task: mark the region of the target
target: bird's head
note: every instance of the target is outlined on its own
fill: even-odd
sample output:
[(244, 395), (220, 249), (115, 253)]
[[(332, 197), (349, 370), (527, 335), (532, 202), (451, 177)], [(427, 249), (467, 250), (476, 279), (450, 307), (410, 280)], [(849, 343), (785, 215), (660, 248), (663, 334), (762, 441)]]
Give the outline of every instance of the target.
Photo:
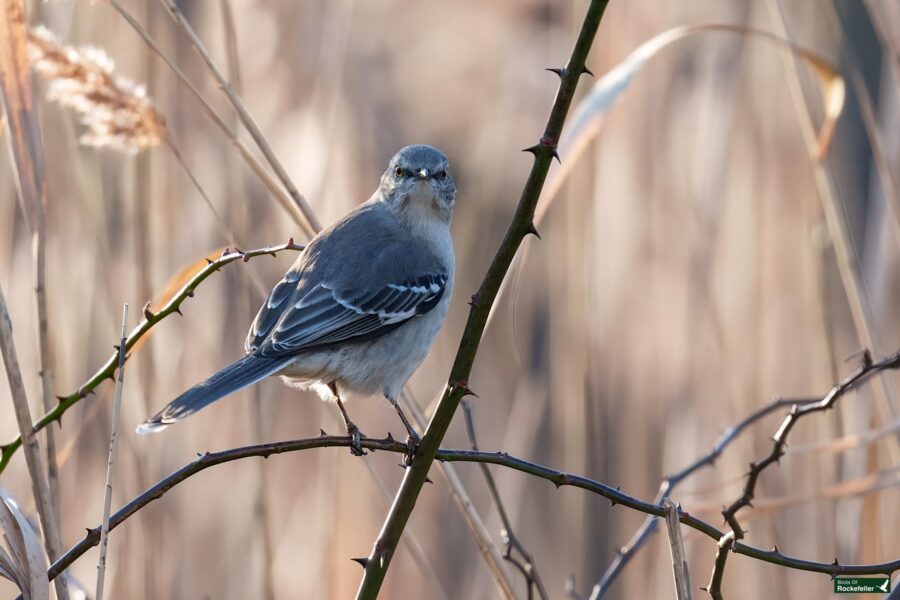
[(383, 199), (397, 211), (416, 214), (426, 218), (432, 214), (449, 222), (456, 195), (456, 185), (449, 172), (449, 165), (446, 156), (436, 148), (426, 145), (411, 145), (400, 150), (391, 160), (381, 180), (380, 191)]

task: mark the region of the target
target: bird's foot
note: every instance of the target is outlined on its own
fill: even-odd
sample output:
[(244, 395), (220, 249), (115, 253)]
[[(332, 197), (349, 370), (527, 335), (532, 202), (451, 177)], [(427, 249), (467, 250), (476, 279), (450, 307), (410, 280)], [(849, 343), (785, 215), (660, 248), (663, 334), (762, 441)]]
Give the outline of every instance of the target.
[(350, 450), (352, 455), (357, 456), (363, 456), (368, 453), (362, 448), (361, 441), (362, 433), (356, 425), (348, 421), (346, 427), (347, 434), (350, 438)]
[(411, 430), (406, 440), (406, 451), (404, 455), (403, 465), (401, 466), (407, 467), (411, 465), (421, 442), (421, 439), (416, 432)]

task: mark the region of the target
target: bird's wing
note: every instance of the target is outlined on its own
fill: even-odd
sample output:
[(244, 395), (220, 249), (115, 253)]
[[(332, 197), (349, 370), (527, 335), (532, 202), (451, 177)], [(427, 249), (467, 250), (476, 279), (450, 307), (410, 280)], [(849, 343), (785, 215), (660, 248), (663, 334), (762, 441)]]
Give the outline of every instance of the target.
[[(428, 312), (438, 304), (445, 290), (448, 277), (447, 273), (436, 271), (373, 287), (338, 286), (325, 281), (302, 290), (301, 277), (295, 272), (291, 272), (275, 287), (253, 326), (251, 336), (259, 341), (251, 348), (258, 356), (280, 357), (311, 349), (376, 338), (389, 332), (410, 319)], [(301, 293), (291, 293), (292, 287)]]

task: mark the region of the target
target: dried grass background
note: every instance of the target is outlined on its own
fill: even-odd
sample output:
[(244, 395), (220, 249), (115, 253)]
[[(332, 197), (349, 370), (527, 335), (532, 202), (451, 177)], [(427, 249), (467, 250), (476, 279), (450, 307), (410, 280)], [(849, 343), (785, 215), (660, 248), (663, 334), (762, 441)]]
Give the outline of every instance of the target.
[[(517, 296), (506, 296), (483, 344), (471, 380), (480, 445), (587, 475), (649, 500), (663, 477), (705, 452), (722, 430), (774, 396), (819, 395), (852, 367), (842, 360), (860, 349), (789, 84), (790, 61), (772, 47), (721, 33), (681, 41), (650, 62), (612, 111), (531, 244)], [(181, 5), (219, 64), (228, 64), (222, 2), (234, 9), (243, 98), (321, 221), (328, 224), (370, 196), (389, 157), (405, 143), (430, 143), (448, 153), (460, 191), (454, 223), (459, 278), (447, 326), (409, 387), (423, 406), (439, 392), (453, 357), (468, 306), (513, 209), (531, 160), (518, 150), (535, 142), (553, 97), (557, 79), (542, 69), (565, 60), (586, 3), (577, 1), (403, 2), (216, 0)], [(349, 598), (357, 587), (361, 568), (348, 559), (367, 554), (388, 506), (363, 461), (342, 450), (319, 450), (217, 467), (181, 485), (111, 534), (106, 587), (114, 598)], [(79, 117), (44, 101), (41, 106), (48, 186), (48, 279), (55, 387), (64, 394), (82, 382), (112, 352), (123, 302), (142, 307), (178, 269), (231, 240), (165, 146), (134, 156), (79, 146)], [(269, 287), (293, 260), (285, 255), (233, 265), (203, 284), (184, 312), (161, 323), (128, 367), (114, 508), (202, 451), (340, 430), (331, 407), (271, 380), (260, 384), (258, 414), (253, 391), (243, 391), (158, 436), (138, 437), (132, 427), (187, 387), (239, 356), (245, 331), (263, 296), (252, 277)], [(889, 171), (877, 172), (857, 90), (852, 90), (824, 168), (835, 177), (875, 317), (876, 357), (900, 347), (900, 239), (887, 203), (900, 173), (900, 21), (891, 0), (782, 1), (790, 38), (861, 78), (870, 97)], [(761, 478), (759, 508), (745, 516), (751, 543), (819, 561), (878, 562), (900, 556), (899, 447), (896, 431), (871, 444), (841, 452), (797, 451)], [(187, 162), (242, 246), (253, 248), (303, 237), (177, 81), (107, 4), (62, 1), (32, 4), (30, 14), (68, 44), (101, 46), (116, 62), (117, 72), (145, 85)], [(582, 492), (495, 469), (508, 510), (554, 598), (563, 597), (567, 575), (586, 593), (643, 517)], [(403, 544), (381, 594), (390, 598), (494, 598), (497, 590), (441, 479), (424, 492), (410, 524), (438, 576), (429, 580)], [(67, 547), (100, 521), (113, 385), (108, 384), (66, 414), (59, 435), (63, 537)], [(679, 24), (713, 21), (745, 24), (777, 32), (777, 2), (612, 2), (588, 65), (601, 75), (652, 35)], [(0, 282), (7, 293), (30, 399), (38, 399), (29, 236), (17, 203), (8, 159), (0, 161)], [(771, 417), (675, 494), (687, 510), (715, 520), (720, 505), (737, 497), (746, 463), (765, 452), (778, 418)], [(869, 386), (842, 401), (837, 411), (805, 420), (792, 437), (795, 445), (867, 432), (900, 417), (900, 377), (887, 374), (892, 410), (875, 403)], [(829, 578), (733, 557), (725, 576), (725, 595), (738, 598), (828, 598)], [(124, 2), (224, 116), (230, 115), (224, 97), (158, 3)], [(666, 536), (657, 535), (624, 573), (611, 594), (617, 598), (664, 598), (673, 596)], [(356, 422), (368, 434), (401, 433), (388, 403), (374, 398), (348, 406)], [(493, 533), (501, 527), (476, 466), (457, 469)], [(685, 539), (694, 582), (707, 581), (715, 545), (689, 531)], [(29, 482), (20, 453), (0, 479), (29, 512)], [(392, 492), (402, 476), (395, 456), (366, 457)], [(0, 441), (17, 434), (6, 386), (0, 386)], [(77, 579), (93, 583), (96, 549), (72, 568)], [(460, 413), (444, 446), (466, 446)], [(815, 88), (804, 74), (808, 103), (820, 119)]]

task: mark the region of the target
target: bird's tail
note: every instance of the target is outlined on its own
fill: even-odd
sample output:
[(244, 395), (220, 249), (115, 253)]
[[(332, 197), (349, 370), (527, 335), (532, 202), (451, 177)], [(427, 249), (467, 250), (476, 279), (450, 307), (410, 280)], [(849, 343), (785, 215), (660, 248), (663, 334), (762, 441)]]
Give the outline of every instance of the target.
[(161, 431), (170, 424), (184, 419), (215, 401), (233, 392), (255, 383), (280, 370), (293, 360), (292, 357), (269, 358), (249, 354), (209, 377), (205, 381), (194, 386), (169, 403), (164, 409), (137, 427), (136, 432), (143, 434)]

